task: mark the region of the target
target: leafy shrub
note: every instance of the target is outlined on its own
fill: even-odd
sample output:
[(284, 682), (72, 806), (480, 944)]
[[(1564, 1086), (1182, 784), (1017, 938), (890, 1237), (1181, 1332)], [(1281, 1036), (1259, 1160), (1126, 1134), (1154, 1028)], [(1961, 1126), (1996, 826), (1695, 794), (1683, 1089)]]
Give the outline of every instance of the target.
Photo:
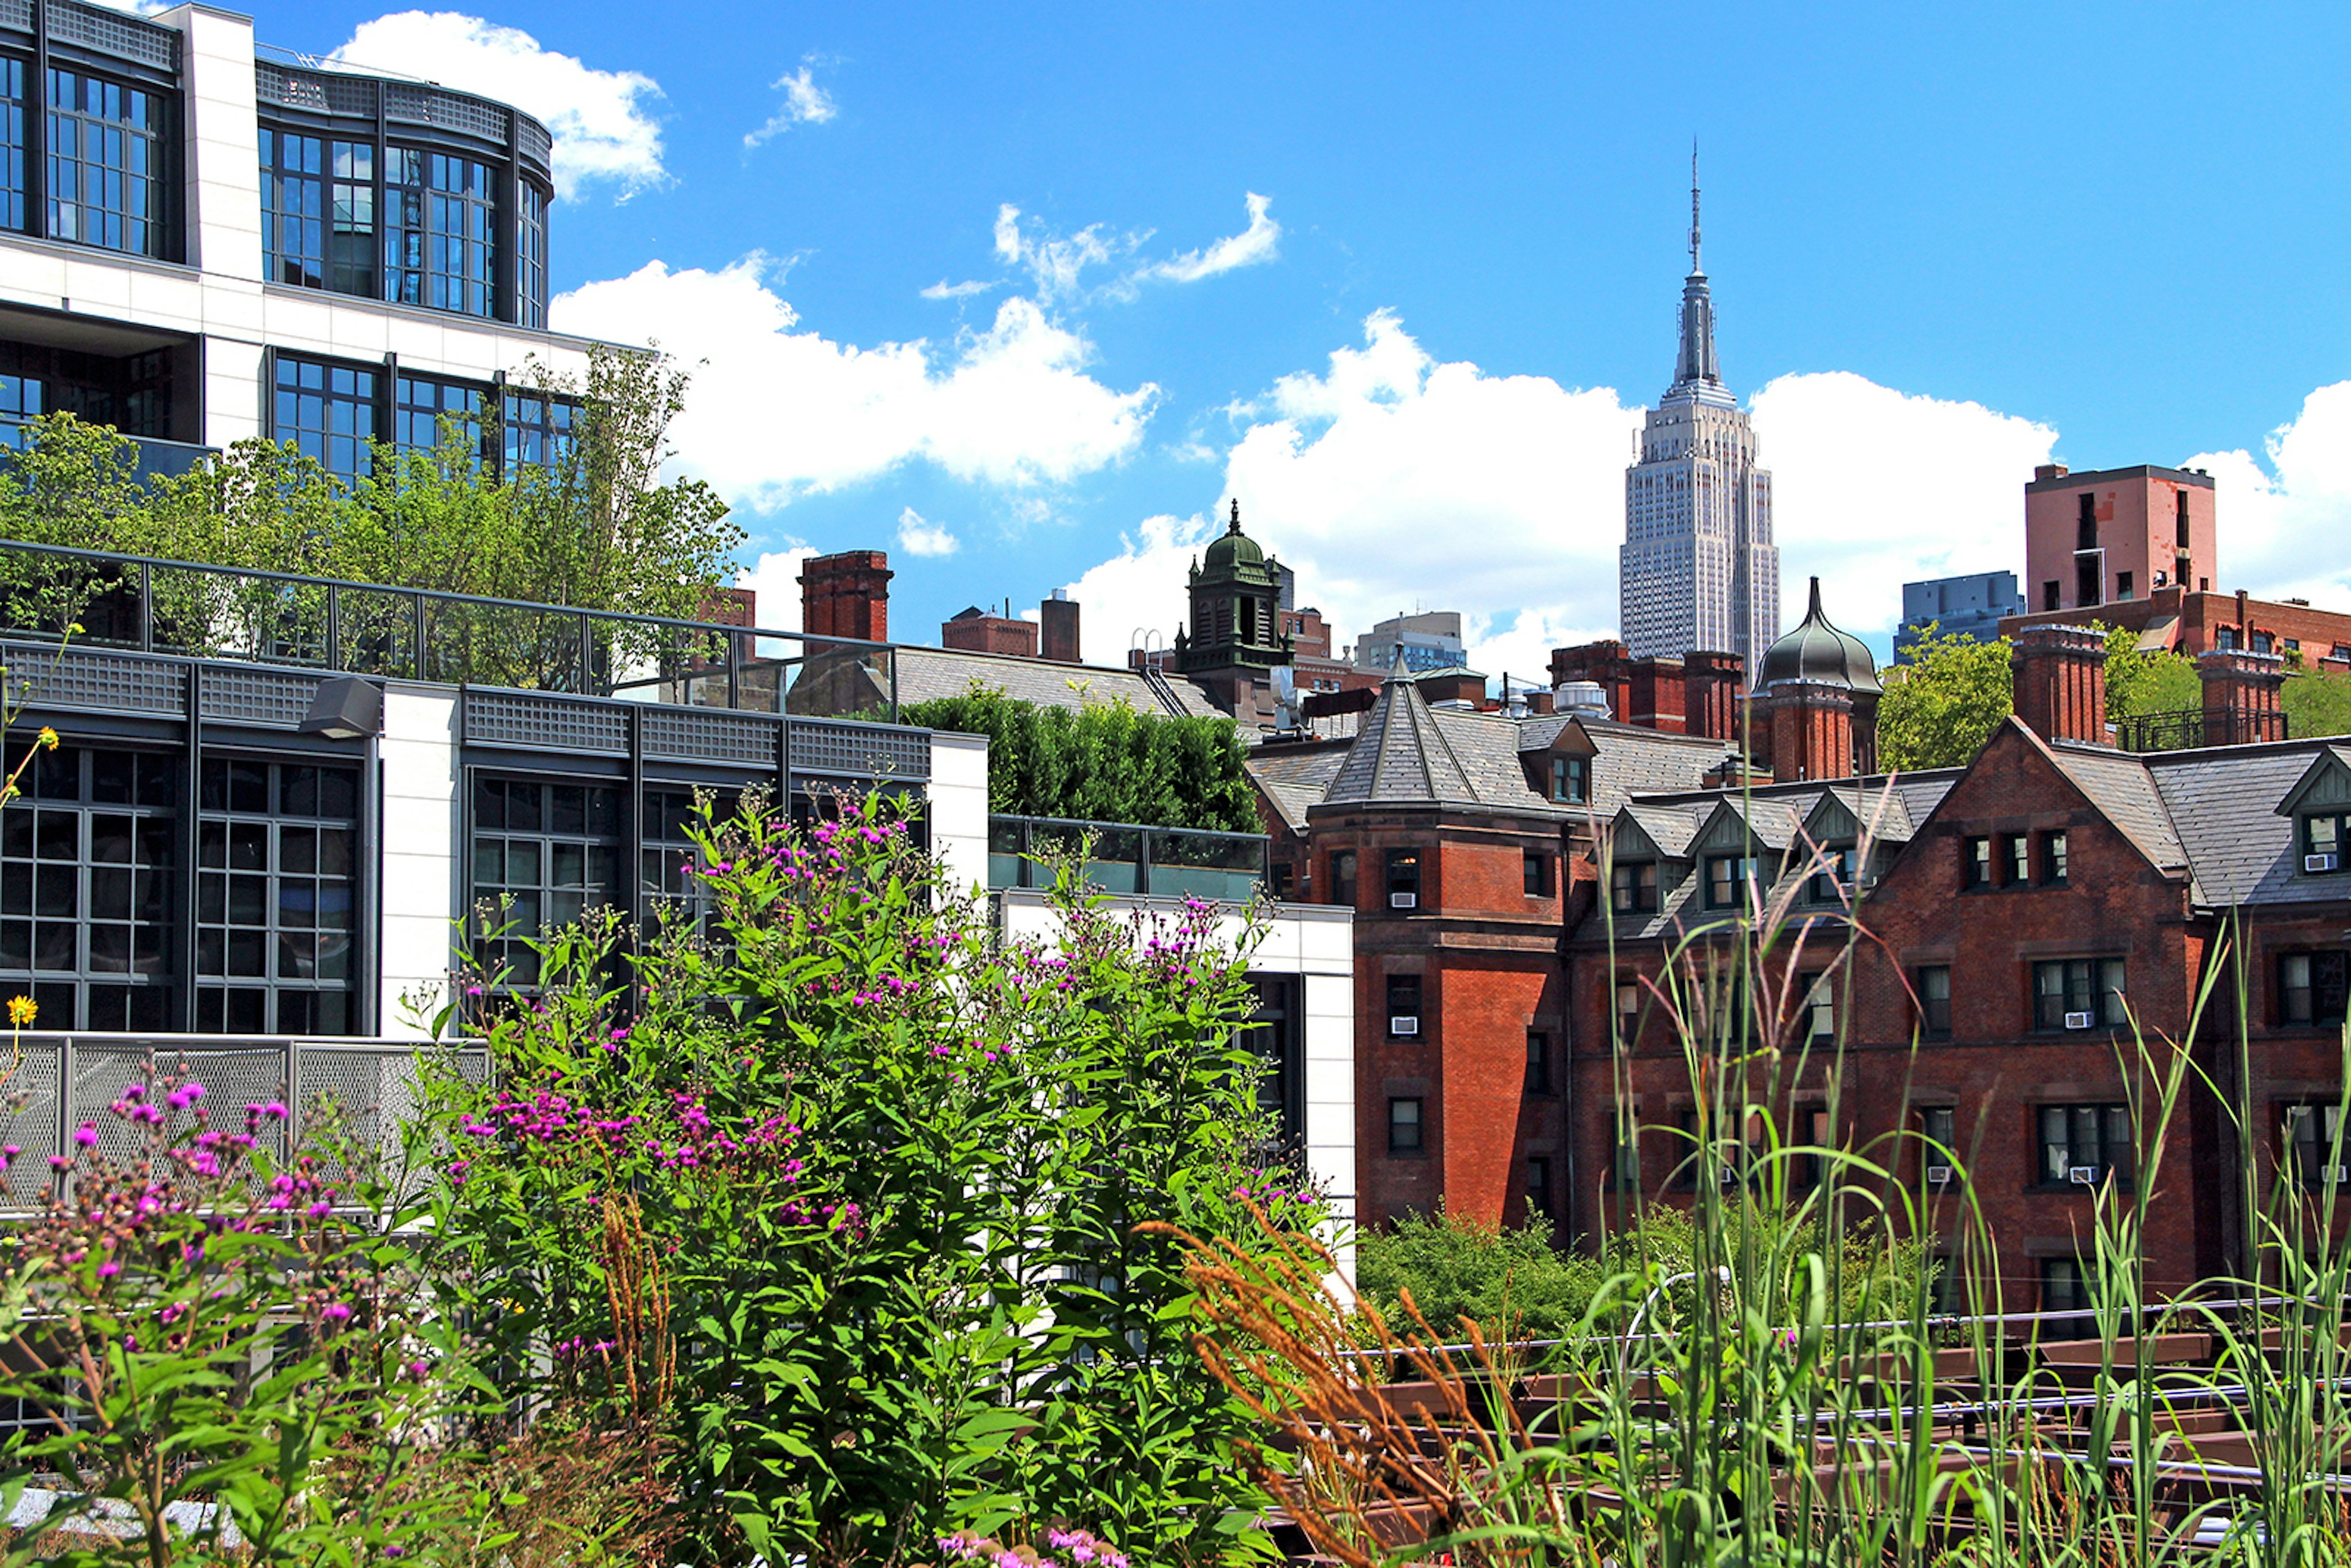
[(1090, 701), (1074, 711), (1016, 700), (975, 682), (965, 695), (904, 706), (902, 722), (925, 727), (988, 737), (990, 809), (995, 813), (1241, 832), (1261, 831), (1241, 737), (1230, 719), (1217, 716), (1165, 717), (1141, 713), (1123, 701)]

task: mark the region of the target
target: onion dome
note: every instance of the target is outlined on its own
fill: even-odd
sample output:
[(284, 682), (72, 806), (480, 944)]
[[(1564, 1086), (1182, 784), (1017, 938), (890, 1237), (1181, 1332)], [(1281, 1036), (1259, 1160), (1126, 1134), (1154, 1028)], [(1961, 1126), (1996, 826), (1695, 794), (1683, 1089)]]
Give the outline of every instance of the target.
[(1881, 692), (1873, 654), (1858, 639), (1831, 624), (1823, 612), (1818, 577), (1810, 580), (1810, 601), (1807, 616), (1799, 625), (1778, 639), (1763, 654), (1754, 685), (1759, 691), (1783, 681), (1803, 681), (1872, 694)]

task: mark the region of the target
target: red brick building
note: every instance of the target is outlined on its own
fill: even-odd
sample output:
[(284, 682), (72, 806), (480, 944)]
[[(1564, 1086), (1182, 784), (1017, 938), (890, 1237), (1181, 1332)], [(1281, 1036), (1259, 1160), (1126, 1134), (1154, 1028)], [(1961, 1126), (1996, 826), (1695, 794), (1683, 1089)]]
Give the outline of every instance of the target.
[[(1924, 1197), (1942, 1247), (1968, 1212), (1979, 1213), (2011, 1309), (2077, 1307), (2095, 1188), (2107, 1179), (2157, 1183), (2146, 1247), (2149, 1288), (2169, 1291), (2241, 1268), (2251, 1229), (2239, 1177), (2250, 1160), (2259, 1205), (2278, 1178), (2341, 1186), (2345, 1156), (2333, 1146), (2351, 946), (2351, 743), (2320, 739), (2130, 756), (2104, 744), (2102, 643), (2094, 634), (2044, 632), (2018, 649), (2018, 712), (1966, 768), (1898, 778), (1767, 786), (1747, 793), (1642, 796), (1618, 810), (1607, 828), (1607, 902), (1584, 916), (1567, 940), (1576, 1191), (1567, 1228), (1590, 1235), (1616, 1222), (1631, 1185), (1673, 1202), (1702, 1120), (1668, 1014), (1725, 987), (1656, 984), (1667, 951), (1685, 943), (1684, 980), (1729, 946), (1728, 921), (1757, 898), (1807, 937), (1800, 949), (1784, 936), (1746, 1001), (1717, 1009), (1763, 1051), (1723, 1100), (1740, 1124), (1715, 1137), (1757, 1143), (1763, 1127), (1740, 1108), (1768, 1109), (1786, 1143), (1851, 1140)], [(2132, 1124), (2154, 1071), (2133, 1041), (2133, 1022), (2158, 1065), (2176, 1040), (2196, 1053), (2183, 1104), (2159, 1152)], [(2275, 687), (2281, 659), (2224, 655), (2237, 688)], [(2250, 1024), (2241, 1082), (2232, 1009), (2241, 979)], [(2212, 982), (2224, 1000), (2199, 1032), (2190, 1028), (2199, 990)]]

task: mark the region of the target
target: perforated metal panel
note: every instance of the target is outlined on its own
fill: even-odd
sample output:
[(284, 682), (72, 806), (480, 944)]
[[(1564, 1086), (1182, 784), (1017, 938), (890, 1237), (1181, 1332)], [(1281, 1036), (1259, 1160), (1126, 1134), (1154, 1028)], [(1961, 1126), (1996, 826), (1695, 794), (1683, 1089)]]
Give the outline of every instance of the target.
[(772, 767), (777, 758), (777, 720), (724, 711), (647, 707), (643, 716), (643, 744), (646, 755), (669, 758), (716, 761)]
[(0, 1207), (28, 1207), (54, 1177), (47, 1160), (57, 1152), (60, 1044), (53, 1040), (24, 1041), (20, 1057), (11, 1051), (16, 1061), (5, 1084), (5, 1100), (0, 1100), (0, 1142), (17, 1145), (20, 1152), (11, 1162)]
[(184, 712), (184, 673), (179, 665), (139, 655), (70, 650), (60, 655), (55, 648), (35, 644), (0, 643), (0, 664), (5, 664), (11, 698), (29, 686), (26, 701), (35, 706), (59, 706), (116, 712), (176, 714)]
[(386, 119), (395, 121), (429, 125), (500, 143), (507, 140), (507, 112), (503, 108), (480, 99), (432, 88), (399, 83), (384, 84)]
[(53, 41), (74, 45), (165, 71), (178, 71), (180, 34), (125, 15), (69, 0), (49, 0), (47, 27)]
[(627, 755), (626, 711), (622, 706), (583, 699), (521, 694), (467, 691), (465, 699), (465, 737), (467, 744), (605, 755)]
[(526, 115), (519, 118), (517, 135), (519, 150), (525, 158), (532, 160), (543, 170), (548, 167), (551, 155), (551, 134), (536, 120)]
[(320, 683), (314, 677), (215, 665), (206, 668), (201, 688), (204, 717), (264, 727), (295, 728), (301, 725)]
[(930, 774), (930, 732), (924, 730), (838, 721), (794, 720), (789, 732), (789, 766), (793, 772), (842, 777), (926, 779)]
[(256, 97), (260, 101), (319, 112), (327, 112), (329, 109), (324, 78), (310, 74), (292, 72), (265, 61), (256, 61)]
[(30, 32), (32, 25), (32, 9), (30, 0), (0, 0), (0, 28), (21, 32)]
[[(287, 1090), (287, 1058), (283, 1045), (166, 1045), (155, 1049), (151, 1061), (149, 1043), (133, 1039), (76, 1037), (68, 1126), (92, 1125), (98, 1130), (99, 1155), (121, 1162), (136, 1157), (144, 1148), (143, 1129), (113, 1115), (110, 1108), (131, 1084), (152, 1082), (152, 1075), (181, 1074), (205, 1086), (204, 1106), (214, 1124), (241, 1130), (245, 1106), (281, 1100)], [(283, 1122), (266, 1121), (261, 1124), (262, 1145), (281, 1158), (285, 1153), (286, 1127)], [(179, 1126), (190, 1125), (193, 1118), (182, 1117)]]

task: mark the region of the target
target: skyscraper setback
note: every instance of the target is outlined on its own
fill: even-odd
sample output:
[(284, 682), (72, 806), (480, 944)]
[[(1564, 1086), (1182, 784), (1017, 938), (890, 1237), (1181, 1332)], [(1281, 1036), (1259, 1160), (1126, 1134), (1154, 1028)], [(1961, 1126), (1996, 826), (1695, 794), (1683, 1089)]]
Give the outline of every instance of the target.
[(1779, 632), (1778, 553), (1772, 542), (1770, 474), (1757, 466), (1758, 444), (1748, 416), (1723, 385), (1717, 358), (1711, 291), (1700, 261), (1699, 199), (1694, 152), (1690, 246), (1692, 270), (1685, 281), (1676, 379), (1657, 407), (1647, 413), (1636, 463), (1626, 470), (1626, 540), (1620, 549), (1621, 634), (1631, 656), (1677, 656), (1693, 650), (1736, 653), (1750, 672)]

